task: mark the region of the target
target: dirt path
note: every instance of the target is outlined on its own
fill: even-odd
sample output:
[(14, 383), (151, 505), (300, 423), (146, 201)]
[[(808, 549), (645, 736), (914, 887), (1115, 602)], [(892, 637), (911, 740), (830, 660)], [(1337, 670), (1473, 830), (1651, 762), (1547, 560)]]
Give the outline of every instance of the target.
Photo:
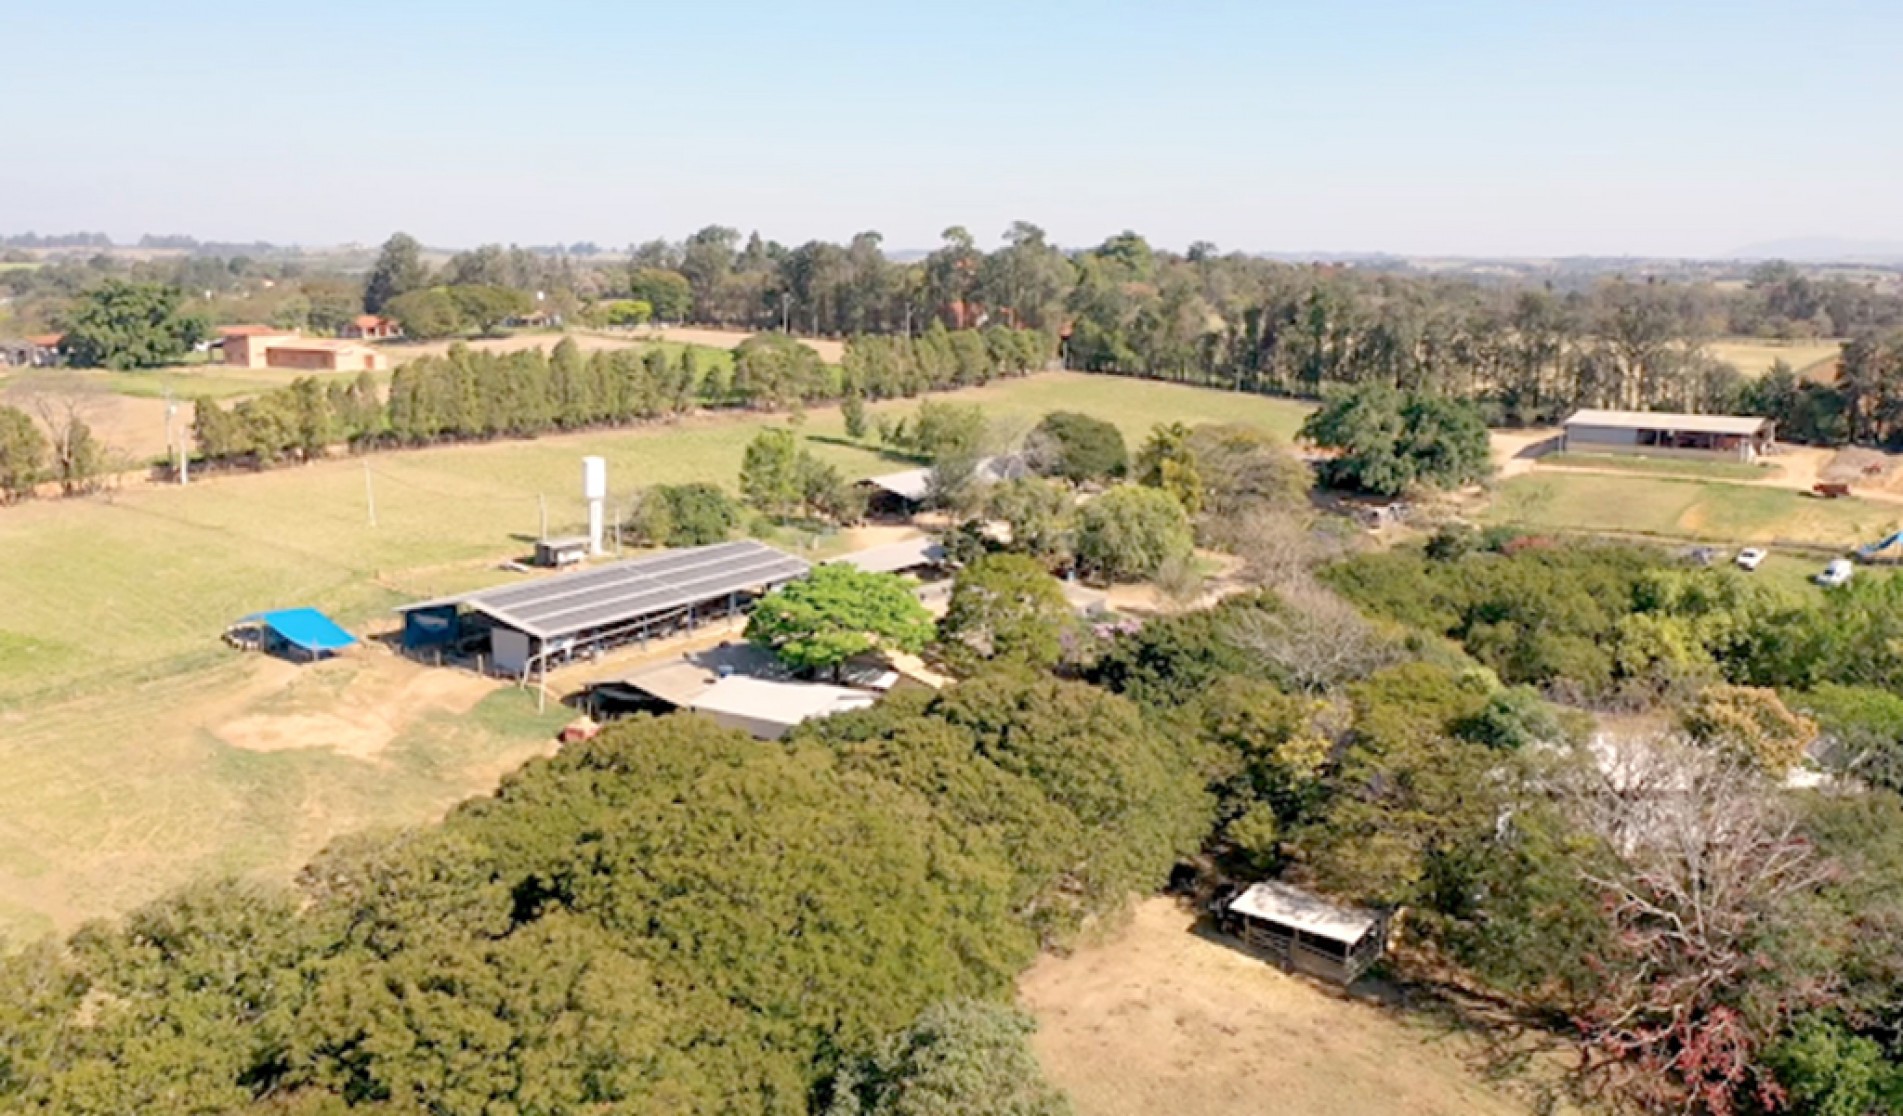
[(1283, 1113), (1312, 1116), (1511, 1116), (1528, 1110), (1484, 1084), (1462, 1059), (1477, 1052), (1467, 1039), (1430, 1032), (1370, 1003), (1348, 1000), (1193, 931), (1193, 918), (1172, 900), (1155, 897), (1138, 904), (1131, 924), (1106, 943), (1081, 949), (1070, 957), (1045, 956), (1020, 980), (1020, 1000), (1041, 1024), (1033, 1043), (1046, 1072), (1070, 1093), (1079, 1116), (1239, 1116), (1244, 1113)]
[(1538, 457), (1557, 448), (1558, 428), (1536, 428), (1527, 430), (1495, 431), (1490, 436), (1491, 455), (1500, 479), (1505, 479), (1531, 471), (1537, 463)]

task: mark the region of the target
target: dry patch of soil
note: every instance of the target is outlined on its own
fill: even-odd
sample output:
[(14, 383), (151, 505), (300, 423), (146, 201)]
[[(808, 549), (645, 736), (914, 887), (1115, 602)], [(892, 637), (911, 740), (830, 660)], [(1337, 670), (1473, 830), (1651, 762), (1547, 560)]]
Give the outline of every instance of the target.
[(1305, 1116), (1523, 1116), (1529, 1110), (1485, 1084), (1464, 1062), (1479, 1053), (1473, 1042), (1409, 1023), (1378, 1006), (1345, 998), (1193, 931), (1193, 917), (1171, 899), (1153, 898), (1138, 904), (1131, 924), (1103, 944), (1086, 947), (1069, 957), (1042, 957), (1019, 983), (1020, 1000), (1040, 1024), (1033, 1043), (1045, 1071), (1071, 1095), (1080, 1116), (1237, 1116), (1241, 1113), (1281, 1113)]
[(211, 732), (226, 744), (258, 753), (324, 747), (351, 759), (376, 760), (415, 720), (436, 714), (465, 715), (496, 684), (470, 672), (435, 669), (378, 650), (364, 650), (353, 656), (302, 668), (269, 697), (237, 716), (212, 725)]

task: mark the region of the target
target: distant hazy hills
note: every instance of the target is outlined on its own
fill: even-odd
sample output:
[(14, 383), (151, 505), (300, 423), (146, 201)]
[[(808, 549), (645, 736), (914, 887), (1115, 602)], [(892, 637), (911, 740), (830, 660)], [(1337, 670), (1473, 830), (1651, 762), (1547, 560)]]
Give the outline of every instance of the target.
[(1750, 260), (1782, 259), (1794, 262), (1821, 263), (1870, 263), (1893, 264), (1903, 263), (1903, 241), (1865, 241), (1834, 237), (1810, 236), (1780, 239), (1747, 245), (1727, 254), (1731, 258)]

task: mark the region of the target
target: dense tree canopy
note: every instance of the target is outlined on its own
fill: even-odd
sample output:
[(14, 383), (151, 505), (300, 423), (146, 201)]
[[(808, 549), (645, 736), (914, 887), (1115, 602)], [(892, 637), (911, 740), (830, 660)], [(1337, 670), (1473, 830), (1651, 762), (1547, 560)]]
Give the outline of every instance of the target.
[(400, 297), (428, 286), (429, 271), (421, 256), (421, 245), (411, 236), (400, 232), (393, 235), (384, 243), (365, 283), (363, 297), (363, 310), (371, 314), (394, 313), (391, 304)]
[(206, 334), (205, 321), (183, 311), (184, 293), (179, 288), (153, 283), (131, 283), (110, 279), (86, 293), (67, 318), (61, 347), (73, 365), (121, 370), (162, 366), (179, 362)]
[(920, 652), (933, 636), (934, 623), (906, 580), (898, 575), (864, 572), (847, 563), (831, 563), (817, 567), (810, 576), (773, 591), (758, 602), (748, 620), (747, 638), (777, 653), (787, 663), (803, 671), (834, 670), (853, 657), (880, 648)]
[(1037, 561), (1019, 554), (986, 555), (962, 569), (954, 580), (950, 602), (937, 632), (944, 657), (956, 670), (969, 671), (986, 660), (1012, 659), (1040, 667), (1054, 666), (1063, 651), (1065, 637), (1076, 625), (1075, 614), (1060, 585)]
[(1061, 477), (1073, 483), (1107, 480), (1122, 475), (1128, 464), (1128, 452), (1121, 432), (1115, 425), (1079, 412), (1059, 411), (1044, 415), (1027, 440), (1027, 455), (1040, 473)]
[(1327, 483), (1387, 496), (1399, 495), (1413, 487), (1452, 488), (1477, 481), (1490, 473), (1488, 430), (1477, 410), (1468, 404), (1422, 395), (1406, 395), (1379, 384), (1341, 391), (1304, 422), (1302, 436), (1333, 455), (1322, 462), (1319, 470)]
[(1188, 517), (1175, 497), (1166, 491), (1132, 485), (1120, 485), (1085, 504), (1079, 512), (1075, 546), (1076, 559), (1085, 569), (1110, 580), (1136, 580), (1153, 574), (1170, 560), (1188, 558), (1194, 542)]

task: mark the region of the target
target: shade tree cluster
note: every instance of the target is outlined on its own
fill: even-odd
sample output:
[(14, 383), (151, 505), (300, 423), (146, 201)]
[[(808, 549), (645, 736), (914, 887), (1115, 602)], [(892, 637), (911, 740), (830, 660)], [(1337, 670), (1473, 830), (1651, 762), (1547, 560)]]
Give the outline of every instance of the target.
[(632, 720), (512, 775), (494, 796), (464, 804), (437, 826), (344, 839), (309, 864), (294, 890), (231, 883), (193, 887), (127, 917), (0, 960), (0, 1103), (10, 1111), (86, 1114), (578, 1111), (717, 1113), (1066, 1111), (1025, 1046), (1026, 1024), (1005, 1005), (1012, 979), (1042, 941), (1064, 937), (1164, 878), (1175, 855), (1194, 847), (1207, 818), (1195, 760), (1126, 701), (1077, 682), (1007, 672), (942, 693), (896, 694), (875, 710), (831, 718), (779, 744), (761, 743), (693, 716)]

